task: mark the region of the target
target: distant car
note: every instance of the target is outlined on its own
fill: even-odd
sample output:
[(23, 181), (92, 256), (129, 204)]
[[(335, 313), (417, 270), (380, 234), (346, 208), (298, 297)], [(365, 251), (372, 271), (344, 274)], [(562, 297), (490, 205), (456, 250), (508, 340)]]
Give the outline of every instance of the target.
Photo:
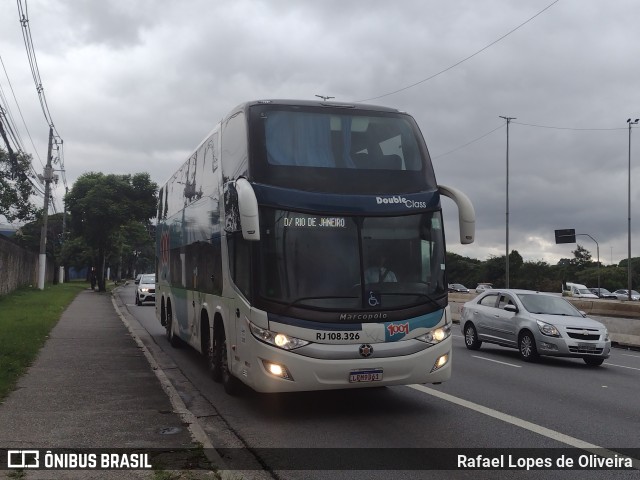
[(138, 274), (135, 279), (134, 282), (136, 285), (139, 284), (140, 280), (142, 276), (142, 274)]
[(603, 324), (584, 315), (561, 296), (525, 290), (498, 289), (485, 292), (463, 306), (460, 323), (466, 347), (472, 350), (478, 350), (483, 342), (487, 342), (518, 349), (521, 358), (526, 361), (534, 361), (541, 355), (582, 358), (588, 366), (599, 366), (609, 357), (611, 345), (607, 329)]
[(613, 293), (604, 288), (589, 288), (587, 289), (599, 298), (604, 299), (615, 299), (619, 298)]
[(463, 285), (458, 283), (453, 283), (455, 284), (449, 284), (448, 287), (449, 292), (456, 292), (469, 293), (469, 289)]
[(590, 298), (594, 299), (598, 297), (588, 289), (585, 285), (574, 283), (566, 282), (566, 288), (567, 289), (563, 288), (563, 295), (567, 295), (576, 298)]
[(477, 293), (481, 293), (487, 290), (489, 290), (493, 288), (493, 285), (489, 283), (479, 283), (476, 288), (475, 291)]
[[(628, 289), (619, 289), (613, 292), (613, 294), (620, 300), (628, 300), (629, 298)], [(634, 290), (631, 290), (631, 299), (635, 301), (639, 301), (640, 299), (640, 293)]]
[(141, 305), (145, 302), (154, 301), (155, 303), (155, 285), (156, 279), (155, 274), (143, 274), (140, 279), (138, 285), (136, 289), (135, 302), (136, 305)]

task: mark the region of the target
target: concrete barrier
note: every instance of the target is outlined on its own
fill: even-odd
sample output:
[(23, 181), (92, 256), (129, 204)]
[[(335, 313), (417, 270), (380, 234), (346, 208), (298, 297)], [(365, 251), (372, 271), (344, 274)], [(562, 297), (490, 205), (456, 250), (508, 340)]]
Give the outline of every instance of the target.
[[(609, 332), (611, 340), (614, 344), (636, 348), (640, 348), (640, 302), (630, 301), (592, 299), (577, 299), (569, 297), (563, 297), (577, 308), (605, 325)], [(453, 321), (459, 323), (463, 304), (475, 298), (477, 294), (449, 293), (449, 302)]]

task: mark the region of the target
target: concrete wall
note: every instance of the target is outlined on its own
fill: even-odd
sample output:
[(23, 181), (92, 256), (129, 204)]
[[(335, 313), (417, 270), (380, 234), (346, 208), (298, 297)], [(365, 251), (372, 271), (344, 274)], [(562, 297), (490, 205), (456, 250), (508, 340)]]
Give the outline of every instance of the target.
[[(621, 346), (640, 347), (640, 302), (635, 301), (575, 299), (570, 297), (563, 297), (577, 308), (605, 325), (609, 331), (611, 340)], [(454, 322), (459, 322), (463, 304), (475, 298), (478, 294), (449, 293), (449, 302)]]
[[(0, 295), (5, 295), (21, 287), (31, 285), (36, 286), (38, 282), (38, 271), (39, 257), (38, 253), (32, 252), (24, 249), (3, 235), (0, 235)], [(47, 259), (46, 276), (45, 283), (52, 283), (54, 278), (54, 267), (52, 259)]]

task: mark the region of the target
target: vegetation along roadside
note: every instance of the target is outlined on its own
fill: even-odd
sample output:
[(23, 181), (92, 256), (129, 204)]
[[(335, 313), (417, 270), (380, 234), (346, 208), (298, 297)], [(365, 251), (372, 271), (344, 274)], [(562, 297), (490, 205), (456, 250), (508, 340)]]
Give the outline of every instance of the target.
[(89, 284), (83, 281), (52, 285), (47, 285), (43, 291), (36, 288), (23, 288), (4, 296), (0, 296), (0, 354), (0, 402), (4, 399), (15, 386), (19, 378), (32, 363), (48, 336), (50, 331), (57, 322), (66, 308), (81, 291), (88, 288)]

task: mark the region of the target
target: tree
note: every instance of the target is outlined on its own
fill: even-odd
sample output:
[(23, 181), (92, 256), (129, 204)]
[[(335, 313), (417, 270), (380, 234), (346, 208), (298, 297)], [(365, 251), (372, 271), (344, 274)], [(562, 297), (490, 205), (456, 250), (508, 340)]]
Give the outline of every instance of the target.
[(479, 274), (480, 260), (463, 257), (452, 252), (446, 252), (446, 267), (447, 279), (449, 283), (461, 283), (470, 288), (475, 286), (478, 282), (482, 281)]
[(592, 263), (591, 261), (592, 257), (591, 253), (578, 243), (576, 250), (572, 251), (574, 255), (574, 264), (580, 269), (586, 268)]
[[(61, 250), (63, 242), (63, 213), (59, 213), (48, 216), (46, 238), (46, 255), (54, 260), (54, 272), (56, 272), (58, 266), (63, 264), (61, 257)], [(39, 252), (43, 221), (42, 214), (42, 210), (35, 216), (37, 217), (34, 221), (27, 223), (16, 232), (15, 239), (23, 248), (30, 250), (34, 252)]]
[(151, 181), (148, 173), (140, 173), (133, 175), (120, 175), (89, 172), (79, 177), (65, 198), (65, 202), (71, 217), (70, 225), (73, 236), (82, 237), (86, 246), (96, 251), (95, 265), (98, 275), (99, 291), (105, 291), (105, 267), (109, 258), (115, 258), (122, 253), (122, 228), (132, 222), (138, 222), (148, 225), (155, 214), (157, 202), (156, 193), (158, 188), (156, 183)]
[(30, 197), (36, 192), (29, 178), (30, 167), (31, 163), (31, 156), (21, 152), (16, 154), (9, 155), (5, 150), (0, 149), (0, 215), (4, 216), (10, 221), (18, 220), (22, 221), (32, 219), (36, 211), (36, 207), (30, 202)]

